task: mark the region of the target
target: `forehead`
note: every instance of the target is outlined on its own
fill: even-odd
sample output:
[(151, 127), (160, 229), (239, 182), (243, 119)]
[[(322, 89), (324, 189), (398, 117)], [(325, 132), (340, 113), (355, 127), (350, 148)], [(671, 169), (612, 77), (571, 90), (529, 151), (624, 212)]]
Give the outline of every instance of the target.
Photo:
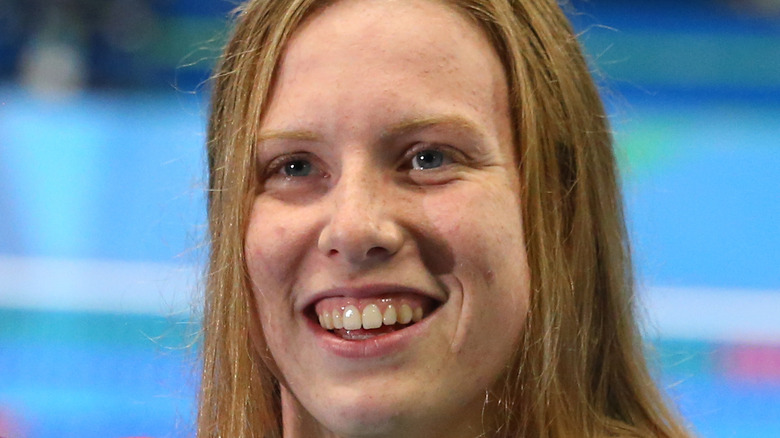
[[(278, 69), (270, 106), (263, 123), (266, 128), (287, 128), (273, 122), (276, 114), (296, 114), (303, 118), (309, 115), (330, 113), (343, 108), (343, 114), (355, 114), (351, 110), (361, 106), (360, 111), (365, 111), (365, 101), (370, 100), (387, 113), (398, 107), (400, 101), (417, 117), (437, 116), (449, 112), (448, 106), (456, 105), (481, 117), (507, 114), (508, 98), (505, 79), (500, 61), (488, 39), (479, 27), (460, 11), (434, 0), (342, 0), (318, 10), (301, 24), (287, 44)], [(479, 124), (490, 124), (492, 120), (473, 120)]]
[(330, 54), (344, 49), (345, 45), (354, 47), (359, 43), (364, 46), (370, 46), (377, 51), (372, 54), (404, 53), (408, 59), (414, 59), (421, 54), (428, 55), (438, 53), (442, 59), (451, 55), (457, 44), (479, 32), (475, 24), (459, 11), (450, 6), (436, 0), (341, 0), (328, 5), (314, 12), (296, 31), (290, 44), (290, 49), (307, 53), (310, 57), (315, 52), (326, 57)]

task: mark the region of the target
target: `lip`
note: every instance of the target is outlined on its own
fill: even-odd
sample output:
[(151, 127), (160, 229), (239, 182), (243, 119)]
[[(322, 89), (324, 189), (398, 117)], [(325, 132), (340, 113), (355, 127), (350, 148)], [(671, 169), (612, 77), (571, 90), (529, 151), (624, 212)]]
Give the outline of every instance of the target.
[[(316, 293), (302, 302), (297, 311), (306, 322), (308, 328), (314, 337), (317, 345), (325, 351), (339, 357), (351, 359), (371, 359), (396, 354), (405, 349), (414, 339), (424, 336), (430, 325), (432, 319), (436, 319), (440, 305), (445, 301), (441, 297), (412, 287), (389, 284), (374, 284), (355, 288), (345, 287), (333, 288)], [(433, 312), (422, 320), (400, 330), (380, 335), (364, 340), (345, 340), (324, 329), (314, 320), (305, 314), (319, 301), (330, 297), (367, 298), (400, 294), (413, 294), (423, 296), (440, 303)]]

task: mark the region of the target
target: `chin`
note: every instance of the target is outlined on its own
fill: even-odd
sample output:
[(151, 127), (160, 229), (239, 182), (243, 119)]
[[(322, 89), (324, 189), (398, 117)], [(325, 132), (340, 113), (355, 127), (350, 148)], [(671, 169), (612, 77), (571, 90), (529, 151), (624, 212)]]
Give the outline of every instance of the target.
[(319, 432), (324, 430), (340, 437), (383, 437), (428, 438), (436, 436), (452, 437), (458, 433), (448, 429), (454, 424), (462, 424), (457, 429), (473, 436), (479, 435), (480, 430), (463, 430), (463, 422), (476, 412), (478, 416), (464, 423), (472, 425), (481, 423), (481, 398), (465, 404), (441, 394), (433, 388), (420, 388), (422, 391), (405, 391), (395, 392), (369, 391), (359, 384), (355, 387), (341, 388), (337, 391), (329, 391), (332, 395), (328, 397), (317, 398), (306, 406), (298, 405), (299, 411), (297, 418), (306, 417)]

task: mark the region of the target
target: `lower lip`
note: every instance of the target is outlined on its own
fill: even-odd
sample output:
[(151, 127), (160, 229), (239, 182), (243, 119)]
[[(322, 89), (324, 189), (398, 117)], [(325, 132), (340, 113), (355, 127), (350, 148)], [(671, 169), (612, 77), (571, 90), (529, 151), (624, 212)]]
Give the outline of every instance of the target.
[(400, 352), (407, 348), (414, 339), (423, 336), (431, 319), (435, 316), (435, 312), (419, 322), (400, 330), (362, 340), (346, 340), (326, 330), (316, 323), (307, 318), (309, 327), (314, 333), (316, 342), (320, 348), (337, 356), (352, 359), (369, 359), (392, 355)]

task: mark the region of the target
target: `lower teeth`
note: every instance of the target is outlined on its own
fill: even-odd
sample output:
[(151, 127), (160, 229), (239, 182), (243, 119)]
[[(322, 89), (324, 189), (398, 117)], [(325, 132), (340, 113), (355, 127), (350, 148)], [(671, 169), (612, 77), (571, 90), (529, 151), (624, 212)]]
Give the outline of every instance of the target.
[(399, 325), (401, 324), (394, 324), (396, 325), (382, 326), (378, 328), (369, 330), (365, 329), (348, 330), (344, 329), (329, 330), (336, 335), (346, 340), (363, 340), (400, 330), (409, 326), (410, 324)]
[(342, 338), (348, 340), (364, 340), (372, 338), (377, 336), (377, 334), (367, 333), (350, 333), (348, 330), (346, 334), (342, 334)]

